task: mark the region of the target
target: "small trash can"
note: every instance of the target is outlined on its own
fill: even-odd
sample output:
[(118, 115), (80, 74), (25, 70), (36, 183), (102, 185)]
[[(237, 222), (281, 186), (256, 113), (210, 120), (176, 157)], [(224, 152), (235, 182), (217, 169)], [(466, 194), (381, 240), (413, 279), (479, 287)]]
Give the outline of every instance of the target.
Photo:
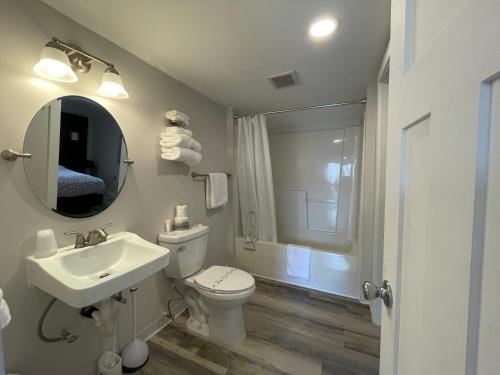
[(98, 375), (123, 375), (122, 368), (122, 361), (120, 356), (116, 354), (111, 351), (106, 351), (99, 357), (98, 364)]

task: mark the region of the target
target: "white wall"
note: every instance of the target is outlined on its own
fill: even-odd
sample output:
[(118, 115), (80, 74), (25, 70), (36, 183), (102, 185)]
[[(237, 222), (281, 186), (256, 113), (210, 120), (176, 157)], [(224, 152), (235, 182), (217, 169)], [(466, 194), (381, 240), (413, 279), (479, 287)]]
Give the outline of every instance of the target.
[[(21, 149), (26, 129), (35, 113), (46, 103), (63, 95), (83, 95), (98, 101), (110, 111), (121, 126), (128, 145), (129, 156), (136, 161), (129, 171), (122, 193), (110, 208), (93, 218), (83, 219), (65, 218), (49, 211), (35, 196), (28, 185), (21, 162), (0, 162), (0, 284), (11, 307), (13, 322), (4, 332), (7, 366), (10, 370), (26, 374), (49, 374), (54, 375), (83, 374), (91, 368), (100, 350), (100, 338), (91, 321), (80, 318), (75, 310), (58, 302), (47, 319), (46, 333), (56, 335), (63, 326), (82, 337), (72, 345), (43, 343), (36, 337), (36, 327), (40, 314), (50, 298), (42, 292), (28, 289), (23, 258), (33, 251), (35, 232), (41, 228), (54, 228), (59, 245), (69, 245), (74, 239), (64, 237), (63, 232), (69, 230), (86, 231), (108, 222), (113, 222), (112, 232), (127, 230), (135, 232), (150, 241), (155, 241), (157, 233), (162, 229), (164, 217), (172, 215), (176, 203), (187, 203), (194, 222), (207, 223), (211, 228), (207, 264), (224, 263), (232, 257), (232, 249), (228, 249), (227, 233), (232, 209), (231, 205), (208, 215), (204, 207), (204, 183), (192, 181), (188, 167), (159, 159), (158, 136), (163, 127), (163, 114), (165, 110), (175, 108), (188, 113), (192, 120), (194, 134), (203, 145), (203, 162), (195, 171), (225, 171), (228, 142), (226, 138), (226, 112), (225, 108), (151, 67), (137, 58), (63, 16), (42, 3), (32, 0), (2, 0), (0, 16), (0, 44), (5, 52), (0, 59), (0, 112), (2, 116), (0, 127), (1, 148)], [(105, 99), (95, 95), (103, 69), (97, 65), (76, 84), (58, 84), (36, 78), (32, 71), (41, 49), (51, 36), (75, 43), (95, 54), (115, 63), (124, 80), (131, 99), (122, 101)], [(161, 273), (139, 284), (138, 296), (138, 324), (140, 329), (155, 321), (166, 306), (166, 300), (174, 294), (167, 288), (165, 279)], [(121, 307), (120, 341), (130, 337), (130, 305)]]

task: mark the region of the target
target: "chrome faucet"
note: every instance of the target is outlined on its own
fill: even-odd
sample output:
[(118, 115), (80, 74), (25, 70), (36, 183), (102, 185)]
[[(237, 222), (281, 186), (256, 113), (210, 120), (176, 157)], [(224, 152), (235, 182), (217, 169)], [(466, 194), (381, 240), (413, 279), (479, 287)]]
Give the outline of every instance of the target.
[(76, 238), (74, 247), (75, 249), (82, 248), (86, 247), (87, 245), (86, 239), (82, 233), (74, 231), (64, 232), (65, 235), (76, 235)]
[(99, 244), (107, 241), (108, 234), (105, 229), (106, 228), (112, 225), (112, 223), (108, 223), (99, 229), (95, 229), (88, 232), (87, 238), (85, 238), (83, 234), (79, 232), (73, 231), (63, 233), (66, 235), (76, 235), (76, 238), (74, 248), (82, 248)]
[(96, 245), (104, 242), (107, 241), (108, 233), (104, 229), (112, 225), (112, 223), (108, 223), (99, 229), (95, 229), (89, 232), (86, 241), (88, 246)]

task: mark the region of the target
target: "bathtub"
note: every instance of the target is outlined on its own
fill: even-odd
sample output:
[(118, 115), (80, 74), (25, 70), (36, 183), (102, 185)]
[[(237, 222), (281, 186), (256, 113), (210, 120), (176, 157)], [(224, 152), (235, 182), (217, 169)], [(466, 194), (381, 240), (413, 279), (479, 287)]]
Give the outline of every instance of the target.
[[(351, 254), (334, 253), (322, 250), (302, 248), (296, 246), (260, 240), (256, 242), (256, 251), (244, 249), (244, 239), (239, 237), (235, 241), (235, 254), (236, 266), (254, 275), (338, 295), (356, 299), (360, 299), (360, 271), (359, 256)], [(294, 258), (298, 264), (299, 268), (294, 266)], [(308, 254), (301, 254), (302, 250)]]

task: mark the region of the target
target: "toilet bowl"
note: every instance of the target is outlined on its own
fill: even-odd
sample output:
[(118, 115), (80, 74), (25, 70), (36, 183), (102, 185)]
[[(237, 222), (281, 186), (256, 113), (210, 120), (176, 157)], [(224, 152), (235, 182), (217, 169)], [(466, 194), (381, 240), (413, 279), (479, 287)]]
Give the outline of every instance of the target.
[(206, 254), (208, 238), (208, 226), (197, 225), (190, 229), (159, 234), (159, 245), (171, 248), (171, 256), (169, 265), (163, 270), (167, 276), (184, 284), (185, 288), (184, 296), (189, 308), (189, 318), (186, 324), (187, 330), (194, 334), (225, 345), (235, 345), (241, 342), (246, 336), (242, 306), (251, 298), (255, 290), (255, 281), (252, 275), (242, 270), (232, 267), (214, 265), (206, 269), (202, 269)]
[(250, 274), (236, 268), (220, 266), (213, 266), (183, 280), (186, 286), (196, 291), (198, 298), (197, 302), (202, 312), (206, 314), (204, 319), (196, 319), (196, 314), (191, 314), (187, 324), (187, 329), (195, 334), (202, 335), (225, 345), (234, 345), (240, 343), (246, 336), (242, 307), (245, 303), (249, 301), (255, 290), (255, 280)]

